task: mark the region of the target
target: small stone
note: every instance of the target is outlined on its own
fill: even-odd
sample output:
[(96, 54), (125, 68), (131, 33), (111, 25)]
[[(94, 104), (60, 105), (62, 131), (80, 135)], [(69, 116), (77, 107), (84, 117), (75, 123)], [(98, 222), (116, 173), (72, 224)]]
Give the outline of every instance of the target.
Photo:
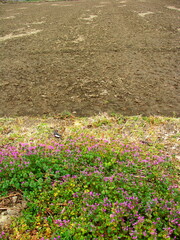
[(13, 196), (12, 199), (13, 203), (15, 204), (17, 201), (17, 196)]

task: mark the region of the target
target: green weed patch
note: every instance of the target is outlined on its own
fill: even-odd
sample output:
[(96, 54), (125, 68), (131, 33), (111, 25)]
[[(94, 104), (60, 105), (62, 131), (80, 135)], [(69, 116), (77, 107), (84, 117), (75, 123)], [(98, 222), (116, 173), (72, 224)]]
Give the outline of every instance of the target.
[(37, 145), (19, 143), (19, 147), (5, 146), (0, 153), (0, 197), (6, 196), (13, 191), (20, 191), (27, 202), (26, 209), (22, 210), (22, 215), (13, 221), (10, 232), (1, 232), (0, 239), (54, 239), (81, 240), (90, 239), (146, 239), (150, 240), (159, 239), (177, 239), (180, 233), (179, 214), (178, 203), (179, 205), (179, 189), (174, 178), (177, 174), (177, 170), (168, 157), (159, 152), (144, 151), (144, 145), (124, 144), (117, 140), (108, 140), (98, 139), (89, 135), (81, 134), (76, 138), (68, 139), (62, 143), (52, 143), (52, 145), (41, 144)]

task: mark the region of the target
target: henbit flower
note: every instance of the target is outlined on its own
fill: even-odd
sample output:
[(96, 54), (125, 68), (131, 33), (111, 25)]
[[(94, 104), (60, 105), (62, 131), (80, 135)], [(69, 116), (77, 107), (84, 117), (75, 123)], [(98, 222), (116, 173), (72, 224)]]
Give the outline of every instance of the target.
[(156, 229), (152, 229), (150, 233), (152, 235), (157, 235)]

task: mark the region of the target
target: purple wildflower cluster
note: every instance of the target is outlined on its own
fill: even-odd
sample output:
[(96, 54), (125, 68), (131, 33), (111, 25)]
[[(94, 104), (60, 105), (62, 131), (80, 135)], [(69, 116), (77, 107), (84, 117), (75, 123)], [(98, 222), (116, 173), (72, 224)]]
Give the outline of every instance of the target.
[[(178, 190), (178, 185), (167, 180), (171, 175), (164, 166), (170, 163), (166, 156), (160, 154), (144, 153), (140, 146), (124, 144), (117, 140), (112, 139), (108, 140), (102, 139), (97, 139), (91, 136), (81, 134), (78, 138), (68, 140), (63, 144), (54, 142), (50, 145), (40, 144), (37, 146), (22, 143), (17, 147), (5, 146), (0, 152), (0, 174), (4, 171), (13, 171), (17, 168), (22, 170), (30, 166), (30, 160), (26, 160), (25, 156), (34, 156), (48, 157), (50, 166), (48, 170), (40, 179), (49, 179), (48, 186), (51, 193), (42, 193), (38, 195), (36, 201), (42, 204), (47, 201), (49, 210), (44, 213), (46, 218), (51, 217), (53, 225), (52, 229), (56, 228), (61, 231), (63, 236), (67, 229), (73, 228), (73, 234), (77, 234), (77, 240), (80, 235), (93, 233), (98, 235), (100, 230), (105, 240), (113, 237), (120, 238), (120, 234), (128, 236), (132, 239), (158, 239), (163, 236), (168, 239), (176, 239), (177, 234), (177, 230), (180, 226), (179, 219), (178, 204), (177, 200), (173, 198)], [(30, 171), (27, 176), (38, 182), (35, 174)], [(58, 168), (51, 171), (56, 164)], [(24, 181), (20, 185), (26, 185)], [(41, 200), (41, 194), (45, 197)], [(60, 236), (53, 238), (57, 240)], [(57, 161), (55, 165), (53, 161)]]
[(3, 230), (0, 234), (0, 239), (6, 238), (5, 237), (5, 232)]
[(65, 220), (58, 219), (56, 221), (55, 219), (55, 224), (56, 224), (60, 227), (68, 226), (68, 225), (70, 222), (70, 220), (67, 220), (63, 219)]

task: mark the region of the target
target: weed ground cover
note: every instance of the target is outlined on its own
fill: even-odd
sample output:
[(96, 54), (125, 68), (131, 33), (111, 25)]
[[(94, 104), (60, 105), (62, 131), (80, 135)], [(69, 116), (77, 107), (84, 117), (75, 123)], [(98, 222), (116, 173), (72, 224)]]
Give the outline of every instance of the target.
[(84, 239), (177, 239), (180, 233), (179, 216), (179, 191), (176, 179), (174, 178), (177, 174), (178, 169), (174, 167), (173, 163), (169, 157), (164, 155), (161, 150), (151, 151), (151, 147), (145, 147), (143, 143), (138, 145), (133, 143), (127, 144), (123, 143), (120, 139), (108, 139), (98, 138), (89, 134), (83, 133), (76, 137), (70, 137), (62, 142), (51, 142), (51, 145), (47, 144), (19, 143), (19, 145), (13, 147), (8, 145), (4, 146), (0, 153), (0, 191), (1, 197), (8, 195), (11, 191), (18, 191), (23, 194), (23, 198), (27, 201), (27, 205), (19, 218), (13, 221), (10, 232), (1, 232), (1, 239)]

